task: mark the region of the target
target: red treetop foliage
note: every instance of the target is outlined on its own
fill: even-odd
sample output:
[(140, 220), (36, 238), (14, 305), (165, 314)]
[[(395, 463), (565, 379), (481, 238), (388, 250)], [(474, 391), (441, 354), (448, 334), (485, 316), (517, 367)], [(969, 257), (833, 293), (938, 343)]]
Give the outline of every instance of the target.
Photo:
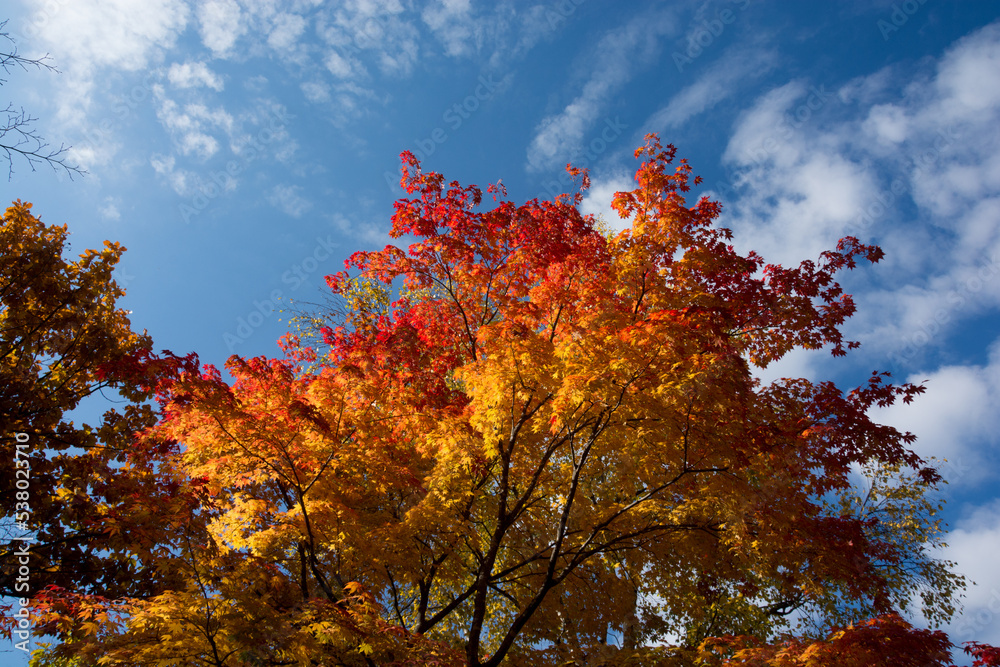
[[(327, 277), (336, 305), (299, 320), (302, 326), (283, 340), (283, 359), (229, 359), (230, 384), (215, 369), (179, 364), (161, 390), (159, 423), (142, 433), (127, 465), (150, 472), (181, 501), (127, 502), (108, 514), (107, 530), (133, 531), (136, 561), (154, 565), (164, 581), (160, 594), (121, 600), (125, 615), (110, 614), (105, 600), (47, 592), (35, 600), (45, 626), (65, 642), (46, 651), (39, 665), (74, 657), (79, 664), (288, 665), (852, 665), (945, 665), (950, 642), (941, 632), (913, 628), (899, 615), (921, 591), (927, 618), (947, 619), (963, 580), (923, 549), (940, 533), (928, 495), (940, 478), (909, 448), (914, 436), (871, 421), (868, 409), (914, 399), (923, 387), (891, 384), (882, 372), (846, 393), (831, 383), (786, 378), (764, 385), (752, 373), (799, 347), (845, 354), (858, 344), (844, 339), (840, 328), (856, 307), (834, 278), (860, 260), (878, 261), (882, 251), (849, 237), (814, 261), (788, 269), (733, 249), (730, 231), (715, 226), (720, 205), (705, 198), (686, 206), (692, 168), (649, 136), (632, 192), (616, 193), (614, 208), (632, 224), (614, 236), (578, 210), (580, 195), (514, 205), (500, 185), (486, 188), (496, 206), (483, 212), (481, 189), (448, 182), (403, 153), (403, 184), (412, 198), (397, 201), (391, 234), (415, 237), (410, 246), (353, 254), (344, 271)], [(872, 486), (860, 494), (852, 478), (860, 466)]]

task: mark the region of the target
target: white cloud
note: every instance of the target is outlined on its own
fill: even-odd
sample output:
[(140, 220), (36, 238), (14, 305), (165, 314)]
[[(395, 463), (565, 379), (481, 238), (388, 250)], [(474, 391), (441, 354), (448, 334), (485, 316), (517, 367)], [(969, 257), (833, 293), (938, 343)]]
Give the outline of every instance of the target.
[[(962, 254), (959, 250), (952, 251), (956, 257), (963, 257), (958, 264), (936, 274), (931, 271), (934, 250), (944, 254), (949, 252), (946, 247), (928, 242), (918, 252), (924, 253), (916, 268), (933, 274), (916, 284), (895, 284), (891, 287), (867, 291), (861, 298), (857, 326), (863, 333), (859, 334), (866, 347), (884, 355), (897, 364), (921, 363), (925, 352), (947, 342), (947, 335), (962, 324), (963, 318), (1000, 305), (1000, 255), (983, 256), (981, 248), (991, 245), (986, 244)], [(982, 208), (1000, 213), (1000, 202), (989, 201)], [(1000, 234), (1000, 230), (994, 230), (994, 235)]]
[(402, 39), (392, 52), (385, 50), (381, 51), (378, 56), (378, 67), (383, 73), (394, 76), (408, 76), (411, 72), (418, 59), (418, 42), (414, 39)]
[(776, 58), (773, 52), (756, 49), (734, 49), (729, 51), (712, 65), (696, 82), (685, 88), (672, 98), (668, 105), (653, 114), (645, 124), (648, 132), (657, 132), (678, 127), (694, 116), (712, 107), (719, 102), (736, 94), (740, 88), (740, 84), (752, 82), (756, 78), (764, 75), (773, 68)]
[(104, 203), (99, 210), (100, 215), (107, 220), (120, 220), (121, 215), (117, 205), (121, 202), (117, 197), (109, 196), (104, 199)]
[(341, 234), (352, 239), (361, 244), (360, 248), (380, 249), (390, 244), (399, 242), (389, 234), (386, 226), (380, 222), (350, 219), (339, 213), (335, 213), (329, 218), (333, 227)]
[(782, 379), (789, 378), (795, 379), (804, 378), (813, 381), (818, 381), (820, 372), (831, 356), (828, 350), (811, 350), (796, 348), (789, 351), (785, 356), (771, 363), (765, 369), (758, 366), (751, 366), (751, 374), (765, 386)]
[(113, 132), (105, 132), (91, 129), (83, 130), (82, 139), (74, 139), (72, 144), (67, 153), (68, 161), (85, 169), (89, 169), (97, 165), (103, 165), (110, 164), (122, 145)]
[(204, 62), (187, 62), (182, 64), (175, 63), (170, 66), (167, 75), (169, 81), (178, 88), (193, 88), (201, 86), (205, 86), (221, 92), (224, 84), (220, 76), (211, 71)]
[(895, 283), (911, 285), (900, 300), (898, 289), (886, 289), (870, 296), (890, 325), (871, 328), (871, 343), (902, 361), (921, 359), (920, 353), (944, 343), (948, 337), (941, 335), (959, 326), (965, 317), (1000, 307), (1000, 224), (1000, 97), (991, 93), (995, 65), (1000, 59), (1000, 27), (995, 23), (957, 42), (940, 61), (930, 84), (908, 86), (906, 97), (889, 110), (884, 106), (874, 107), (863, 127), (877, 127), (876, 133), (861, 136), (882, 139), (888, 135), (900, 144), (895, 149), (898, 177), (917, 207), (915, 216), (902, 225), (884, 224), (893, 215), (870, 216), (866, 234), (880, 234), (900, 277)]
[(513, 45), (507, 45), (506, 35), (502, 34), (498, 35), (497, 49), (491, 57), (490, 64), (494, 67), (501, 67), (506, 59), (516, 60), (522, 58), (541, 41), (556, 33), (558, 29), (566, 24), (566, 20), (576, 9), (576, 5), (568, 3), (560, 6), (562, 13), (557, 12), (553, 6), (541, 4), (524, 9), (510, 7), (512, 15), (503, 17), (499, 15), (503, 5), (498, 5), (495, 19), (498, 23), (502, 22), (504, 27), (515, 26), (513, 31), (515, 37)]
[(234, 128), (230, 141), (230, 147), (234, 154), (245, 161), (257, 160), (268, 154), (279, 162), (286, 163), (290, 161), (298, 149), (298, 144), (290, 135), (288, 125), (296, 118), (288, 114), (284, 106), (272, 100), (263, 104), (257, 108), (243, 113), (234, 121)]
[(86, 116), (95, 89), (94, 80), (100, 70), (140, 71), (147, 68), (160, 57), (163, 50), (171, 47), (186, 26), (189, 10), (184, 0), (78, 0), (57, 4), (54, 10), (45, 0), (29, 0), (27, 9), (47, 18), (38, 28), (39, 47), (50, 53), (63, 72), (60, 82), (58, 103), (60, 120), (71, 126), (81, 127), (86, 125)]
[[(183, 156), (189, 156), (200, 162), (204, 162), (223, 149), (221, 134), (228, 138), (228, 146), (241, 172), (247, 171), (253, 162), (265, 160), (286, 163), (292, 159), (298, 147), (288, 132), (288, 124), (294, 119), (283, 106), (273, 101), (266, 101), (256, 108), (233, 116), (221, 108), (212, 108), (196, 103), (181, 105), (172, 100), (164, 99), (162, 88), (157, 93), (160, 103), (158, 115), (175, 140), (178, 152), (174, 155), (153, 154), (150, 159), (150, 165), (180, 197), (193, 197), (221, 186), (226, 193), (236, 190), (239, 183), (227, 165), (194, 171), (180, 166)], [(303, 201), (295, 188), (271, 191), (273, 201), (286, 200), (291, 211), (299, 210)]]
[(366, 71), (361, 59), (370, 59), (383, 73), (394, 76), (408, 76), (417, 60), (419, 33), (414, 21), (407, 17), (402, 4), (397, 0), (348, 0), (320, 14), (317, 19), (317, 32), (326, 44), (333, 48), (336, 59), (327, 58), (326, 64), (333, 74), (341, 78), (364, 76)]
[(935, 83), (953, 119), (968, 118), (980, 112), (993, 111), (1000, 106), (1000, 23), (994, 23), (983, 28), (961, 40), (950, 50), (941, 63)]
[(940, 471), (952, 486), (970, 487), (991, 479), (996, 481), (1000, 472), (986, 465), (1000, 454), (1000, 390), (1000, 338), (994, 343), (988, 363), (984, 366), (945, 366), (932, 372), (912, 374), (906, 381), (926, 384), (927, 390), (910, 404), (899, 404), (872, 412), (876, 420), (914, 433), (918, 438), (912, 449), (925, 458), (932, 457), (949, 460)]
[(190, 196), (198, 192), (197, 176), (192, 172), (176, 167), (176, 161), (174, 157), (155, 153), (150, 159), (150, 164), (156, 173), (164, 178), (175, 192), (182, 197)]
[(742, 249), (757, 249), (768, 261), (791, 265), (834, 247), (838, 238), (850, 235), (878, 243), (888, 255), (876, 271), (883, 287), (867, 290), (858, 298), (859, 314), (851, 321), (849, 335), (865, 342), (864, 350), (904, 365), (923, 363), (920, 353), (948, 341), (944, 335), (970, 315), (1000, 307), (1000, 271), (993, 258), (1000, 255), (1000, 99), (992, 87), (1000, 57), (1000, 24), (990, 25), (956, 42), (937, 63), (925, 60), (912, 73), (883, 69), (834, 91), (795, 80), (762, 96), (736, 121), (723, 161), (735, 174), (717, 195), (728, 201), (720, 223), (734, 229)]
[(848, 225), (856, 220), (857, 211), (877, 194), (874, 175), (869, 167), (853, 158), (850, 134), (837, 127), (827, 129), (811, 119), (828, 104), (836, 103), (836, 96), (821, 86), (810, 86), (803, 82), (793, 81), (762, 96), (751, 109), (740, 116), (723, 158), (736, 174), (731, 185), (739, 189), (740, 197), (723, 211), (722, 225), (738, 230), (737, 240), (745, 249), (754, 248), (770, 262), (794, 265), (804, 259), (816, 259), (821, 251), (834, 247)]
[(240, 36), (245, 33), (246, 27), (242, 19), (243, 15), (239, 5), (235, 0), (210, 0), (198, 5), (199, 31), (201, 35), (203, 44), (218, 56), (225, 56), (233, 47)]
[(996, 565), (996, 556), (1000, 551), (1000, 499), (994, 499), (991, 503), (972, 509), (945, 538), (949, 546), (941, 552), (942, 557), (956, 562), (956, 570), (975, 583), (967, 588), (963, 612), (955, 618), (947, 629), (952, 640), (956, 645), (966, 641), (976, 641), (1000, 646), (1000, 569)]
[(890, 145), (894, 147), (906, 139), (909, 133), (909, 121), (903, 109), (895, 104), (882, 104), (872, 107), (867, 119), (862, 123), (862, 130), (867, 135), (874, 137), (878, 142)]
[(365, 76), (367, 73), (363, 65), (355, 58), (341, 55), (335, 51), (330, 51), (327, 56), (324, 63), (329, 72), (339, 79), (351, 79), (360, 76)]
[(268, 38), (268, 44), (274, 49), (280, 51), (287, 51), (294, 48), (298, 39), (305, 30), (307, 23), (303, 17), (297, 14), (281, 13), (274, 18), (272, 30)]
[(326, 102), (330, 100), (330, 87), (322, 81), (308, 81), (302, 83), (300, 87), (307, 100), (314, 103)]
[(303, 190), (302, 186), (290, 185), (278, 185), (273, 188), (269, 197), (269, 202), (274, 206), (282, 210), (288, 215), (296, 218), (300, 217), (312, 207), (312, 203), (306, 199), (300, 194)]
[(786, 112), (807, 94), (809, 88), (803, 81), (792, 81), (770, 91), (757, 99), (753, 106), (738, 118), (732, 135), (723, 156), (723, 161), (741, 166), (761, 164), (769, 159), (780, 164), (787, 164), (796, 157), (796, 146), (789, 141), (796, 138), (795, 128), (786, 117)]
[(228, 136), (232, 134), (234, 127), (234, 118), (222, 108), (210, 109), (201, 103), (189, 103), (182, 107), (176, 101), (164, 97), (162, 87), (156, 86), (153, 93), (161, 100), (157, 112), (157, 117), (174, 138), (182, 154), (195, 156), (203, 160), (210, 158), (219, 150), (219, 142), (213, 133), (220, 130)]
[(674, 27), (668, 13), (641, 15), (622, 27), (611, 31), (595, 45), (593, 50), (598, 60), (593, 66), (593, 72), (578, 95), (561, 112), (544, 118), (537, 127), (527, 153), (527, 168), (532, 171), (547, 170), (566, 163), (571, 156), (580, 150), (586, 132), (599, 118), (602, 111), (614, 95), (632, 76), (637, 66), (641, 66), (657, 49), (658, 38), (673, 31)]
[[(39, 37), (64, 69), (90, 73), (96, 68), (109, 67), (132, 71), (146, 67), (153, 51), (159, 48), (171, 46), (186, 24), (188, 13), (187, 4), (182, 0), (74, 0), (74, 2), (61, 3), (57, 10), (44, 11), (47, 19), (39, 30)], [(48, 4), (42, 0), (35, 0), (27, 4), (41, 13)]]
[(469, 0), (437, 0), (428, 5), (422, 13), (422, 19), (428, 25), (445, 47), (446, 54), (450, 56), (462, 56), (482, 45), (482, 35), (478, 32), (478, 27), (473, 19)]
[(623, 220), (611, 206), (615, 192), (626, 192), (635, 189), (636, 185), (633, 177), (625, 172), (598, 179), (592, 178), (591, 185), (579, 207), (582, 214), (600, 215), (607, 224), (615, 231), (620, 231), (631, 226), (631, 220)]
[(494, 50), (489, 60), (490, 67), (497, 71), (510, 71), (512, 63), (521, 60), (540, 42), (556, 35), (564, 29), (571, 29), (571, 20), (586, 0), (566, 0), (555, 3), (547, 2), (528, 7), (508, 2), (494, 3), (492, 13), (479, 16), (471, 32), (475, 34), (477, 51), (491, 45)]
[(159, 154), (155, 154), (151, 159), (151, 164), (156, 172), (164, 176), (173, 170), (176, 160), (173, 156), (167, 156)]

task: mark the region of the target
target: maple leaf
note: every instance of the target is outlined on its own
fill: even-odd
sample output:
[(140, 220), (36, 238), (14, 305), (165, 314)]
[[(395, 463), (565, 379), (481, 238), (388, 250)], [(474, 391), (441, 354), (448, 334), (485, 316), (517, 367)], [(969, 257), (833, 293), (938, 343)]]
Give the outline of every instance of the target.
[[(28, 597), (50, 585), (111, 595), (150, 592), (155, 575), (149, 571), (139, 572), (129, 562), (107, 567), (109, 553), (120, 557), (125, 540), (113, 515), (131, 490), (149, 481), (123, 468), (125, 457), (133, 450), (134, 434), (153, 425), (157, 417), (149, 401), (166, 368), (151, 368), (151, 337), (133, 331), (126, 311), (115, 305), (125, 292), (113, 279), (113, 270), (125, 249), (110, 240), (99, 250), (87, 250), (74, 259), (66, 259), (68, 227), (46, 224), (33, 214), (31, 204), (16, 201), (3, 212), (0, 236), (0, 439), (6, 453), (0, 464), (0, 502), (6, 516), (14, 516), (20, 507), (30, 506), (30, 528), (35, 534), (28, 558), (32, 574), (29, 582), (17, 581), (19, 542), (8, 541), (0, 552), (0, 590), (5, 596)], [(94, 425), (74, 423), (68, 416), (85, 398), (103, 395), (118, 400)], [(30, 492), (15, 485), (17, 477), (30, 471)], [(143, 496), (155, 497), (157, 483), (143, 491)]]
[[(163, 404), (160, 420), (138, 442), (147, 451), (160, 451), (158, 443), (180, 443), (144, 469), (165, 488), (172, 482), (186, 504), (166, 504), (165, 515), (188, 520), (142, 533), (157, 542), (141, 549), (173, 586), (134, 602), (126, 625), (101, 637), (107, 664), (154, 662), (184, 651), (189, 660), (213, 664), (213, 650), (241, 656), (242, 664), (586, 664), (823, 665), (940, 664), (950, 643), (942, 632), (912, 628), (898, 614), (915, 589), (931, 590), (924, 606), (937, 621), (949, 618), (963, 580), (922, 551), (939, 531), (928, 496), (939, 478), (910, 448), (913, 436), (871, 421), (868, 410), (919, 395), (921, 386), (889, 384), (883, 373), (847, 393), (832, 383), (787, 378), (764, 386), (750, 372), (802, 347), (845, 354), (855, 346), (840, 329), (855, 307), (834, 278), (862, 258), (877, 262), (882, 251), (849, 238), (816, 260), (788, 269), (733, 249), (731, 232), (716, 226), (720, 206), (706, 199), (686, 205), (693, 169), (652, 134), (640, 150), (635, 190), (617, 193), (614, 208), (633, 223), (614, 236), (567, 197), (516, 205), (496, 186), (494, 208), (481, 211), (482, 191), (422, 170), (414, 155), (403, 153), (403, 186), (412, 197), (396, 202), (391, 235), (416, 239), (408, 247), (356, 253), (328, 281), (332, 301), (325, 311), (302, 314), (279, 359), (229, 359), (230, 384), (217, 371), (182, 368), (157, 385)], [(71, 642), (49, 652), (53, 659), (99, 651), (80, 623), (98, 622), (67, 612)], [(852, 475), (858, 465), (872, 472), (877, 508), (860, 504)], [(787, 619), (795, 611), (815, 624), (794, 635)], [(622, 637), (621, 651), (606, 644), (609, 631)], [(123, 516), (134, 525), (157, 513)], [(679, 636), (680, 646), (651, 646)]]

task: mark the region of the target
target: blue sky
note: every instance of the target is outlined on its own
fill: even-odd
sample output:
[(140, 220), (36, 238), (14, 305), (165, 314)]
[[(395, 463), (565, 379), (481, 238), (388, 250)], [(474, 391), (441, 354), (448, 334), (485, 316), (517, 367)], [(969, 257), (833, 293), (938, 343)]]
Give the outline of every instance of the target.
[(585, 0), (543, 2), (228, 0), (16, 0), (6, 5), (7, 29), (25, 56), (49, 53), (62, 74), (14, 72), (1, 93), (40, 118), (36, 126), (53, 144), (72, 144), (70, 157), (90, 173), (80, 179), (15, 162), (12, 180), (0, 184), (6, 200), (26, 199), (45, 222), (69, 225), (75, 252), (113, 239), (129, 248), (117, 271), (135, 327), (149, 330), (158, 346), (221, 366), (229, 355), (276, 355), (287, 300), (321, 301), (324, 275), (340, 270), (350, 252), (384, 246), (398, 187), (399, 152), (409, 149), (445, 178), (484, 185), (502, 178), (513, 201), (552, 196), (568, 188), (562, 168), (568, 161), (590, 168), (593, 184), (582, 208), (621, 225), (609, 208), (613, 192), (630, 188), (634, 150), (650, 130), (677, 147), (724, 205), (721, 223), (733, 229), (738, 248), (758, 250), (769, 262), (792, 263), (815, 257), (848, 233), (884, 247), (886, 260), (844, 277), (859, 307), (847, 331), (864, 345), (845, 360), (799, 352), (760, 373), (765, 377), (802, 376), (855, 386), (876, 369), (891, 371), (898, 380), (926, 381), (929, 391), (911, 406), (887, 409), (879, 418), (918, 434), (917, 452), (946, 459), (950, 557), (974, 581), (951, 638), (1000, 642), (1000, 490), (1000, 1), (923, 0), (816, 3), (737, 0), (620, 3)]

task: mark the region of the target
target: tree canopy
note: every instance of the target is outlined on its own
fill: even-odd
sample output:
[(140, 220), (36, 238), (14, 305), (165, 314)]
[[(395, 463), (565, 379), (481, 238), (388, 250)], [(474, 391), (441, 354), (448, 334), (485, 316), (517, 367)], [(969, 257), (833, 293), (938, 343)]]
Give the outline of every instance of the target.
[[(229, 381), (214, 367), (143, 353), (98, 366), (98, 375), (157, 390), (156, 420), (137, 424), (136, 441), (106, 484), (125, 489), (94, 513), (95, 528), (110, 539), (128, 538), (123, 552), (156, 584), (140, 595), (52, 585), (34, 596), (37, 629), (62, 640), (34, 657), (37, 665), (770, 665), (948, 665), (950, 642), (942, 631), (916, 629), (903, 619), (916, 594), (932, 622), (950, 618), (965, 580), (922, 548), (942, 538), (931, 493), (941, 480), (931, 464), (910, 451), (914, 436), (870, 420), (869, 409), (915, 398), (924, 389), (874, 373), (855, 389), (790, 377), (764, 385), (753, 373), (798, 348), (846, 354), (858, 344), (844, 338), (841, 327), (856, 307), (835, 279), (838, 272), (881, 259), (882, 251), (849, 236), (816, 260), (785, 268), (733, 249), (730, 231), (716, 226), (720, 206), (704, 197), (688, 207), (692, 168), (651, 135), (641, 149), (635, 191), (616, 193), (614, 208), (631, 225), (615, 235), (579, 212), (580, 195), (514, 205), (501, 185), (486, 188), (495, 206), (483, 206), (483, 191), (422, 170), (413, 155), (403, 153), (403, 185), (412, 198), (397, 201), (391, 234), (412, 244), (352, 254), (344, 271), (327, 277), (335, 304), (283, 338), (284, 357), (228, 360)], [(587, 173), (571, 169), (585, 189)]]
[[(135, 442), (134, 434), (153, 425), (157, 417), (149, 404), (156, 378), (111, 373), (109, 369), (134, 366), (152, 374), (158, 364), (142, 363), (150, 354), (152, 342), (148, 334), (133, 332), (126, 312), (115, 304), (124, 293), (111, 274), (125, 248), (108, 241), (102, 250), (87, 250), (74, 261), (67, 260), (67, 226), (46, 225), (31, 213), (31, 205), (17, 201), (3, 213), (0, 239), (0, 437), (5, 454), (0, 463), (0, 502), (4, 511), (4, 539), (0, 551), (0, 591), (5, 597), (29, 597), (49, 585), (112, 597), (148, 593), (153, 574), (133, 559), (126, 538), (111, 531), (108, 520), (134, 497), (153, 504), (161, 484), (155, 476), (123, 468)], [(104, 412), (95, 425), (77, 424), (71, 417), (82, 402), (102, 396), (118, 403)], [(30, 578), (18, 577), (21, 543), (14, 538), (28, 530), (35, 534), (29, 553)]]

